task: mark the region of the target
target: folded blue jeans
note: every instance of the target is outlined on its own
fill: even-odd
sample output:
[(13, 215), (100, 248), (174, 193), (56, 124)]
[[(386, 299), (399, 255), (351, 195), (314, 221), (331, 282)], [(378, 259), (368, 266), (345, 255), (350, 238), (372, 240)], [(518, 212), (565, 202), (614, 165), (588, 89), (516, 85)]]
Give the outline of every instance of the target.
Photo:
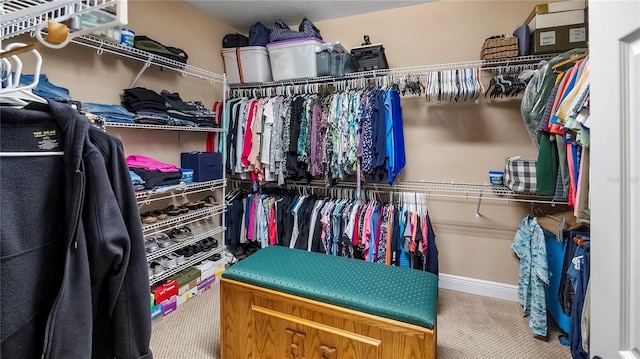
[[(32, 89), (33, 94), (41, 97), (47, 99), (71, 99), (71, 97), (68, 89), (50, 83), (46, 74), (40, 74), (38, 83), (36, 87)], [(35, 75), (29, 74), (22, 74), (20, 77), (20, 85), (26, 86), (27, 85), (32, 84), (35, 78)]]

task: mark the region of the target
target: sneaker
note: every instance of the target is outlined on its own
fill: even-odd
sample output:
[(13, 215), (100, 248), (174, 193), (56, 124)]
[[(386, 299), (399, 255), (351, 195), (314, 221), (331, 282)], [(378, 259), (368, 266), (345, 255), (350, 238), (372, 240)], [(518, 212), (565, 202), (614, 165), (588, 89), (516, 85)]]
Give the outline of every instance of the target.
[(157, 241), (156, 242), (155, 237), (153, 237), (150, 239), (145, 241), (145, 248), (147, 252), (148, 253), (152, 253), (159, 249), (159, 247)]
[(164, 268), (161, 263), (155, 261), (151, 263), (151, 267), (153, 271), (153, 276), (157, 278), (157, 277), (161, 276), (164, 272)]
[(150, 267), (152, 266), (148, 266), (148, 272), (149, 280), (153, 279), (154, 277), (154, 272), (152, 268)]
[(160, 262), (164, 267), (169, 269), (174, 268), (177, 266), (177, 255), (171, 253), (167, 255), (160, 258)]
[(176, 261), (177, 265), (181, 265), (185, 263), (186, 261), (185, 256), (182, 254), (178, 254), (177, 252), (175, 253), (174, 254), (176, 258)]

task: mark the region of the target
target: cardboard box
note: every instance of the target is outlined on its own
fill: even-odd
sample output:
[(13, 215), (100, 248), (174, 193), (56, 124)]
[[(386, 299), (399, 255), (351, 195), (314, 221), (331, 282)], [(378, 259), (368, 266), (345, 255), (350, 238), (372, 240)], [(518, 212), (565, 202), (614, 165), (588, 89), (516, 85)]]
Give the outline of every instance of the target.
[(201, 281), (201, 282), (198, 286), (198, 293), (202, 293), (205, 291), (210, 289), (213, 284), (214, 286), (215, 281), (217, 277), (214, 274), (214, 276), (207, 278)]
[(190, 299), (196, 295), (197, 295), (198, 291), (198, 290), (197, 286), (196, 286), (183, 294), (178, 296), (177, 299), (177, 305), (179, 306), (183, 304)]
[(209, 260), (205, 260), (200, 264), (196, 266), (195, 267), (199, 269), (201, 272), (200, 280), (201, 282), (205, 279), (206, 279), (214, 275), (217, 269), (217, 267), (216, 263), (221, 261), (214, 262)]
[(163, 316), (166, 316), (171, 313), (177, 309), (177, 301), (178, 297), (179, 296), (175, 295), (159, 304), (162, 305), (163, 311)]
[(151, 315), (152, 323), (154, 324), (161, 320), (163, 316), (163, 306), (161, 305), (156, 305), (151, 308)]
[(194, 152), (190, 153), (181, 153), (181, 167), (194, 169), (193, 180), (195, 182), (201, 182), (215, 180), (223, 178), (222, 161), (222, 154), (217, 152)]
[(182, 271), (168, 278), (176, 281), (178, 283), (178, 287), (182, 287), (190, 282), (195, 279), (200, 280), (201, 272), (198, 268), (194, 267), (188, 267)]
[(543, 14), (535, 13), (534, 9), (533, 16), (530, 14), (531, 19), (527, 19), (527, 24), (532, 32), (538, 29), (542, 29), (580, 24), (586, 23), (586, 14), (585, 10), (576, 10)]
[(150, 293), (150, 305), (152, 308), (155, 304), (155, 295), (152, 293)]
[(563, 1), (536, 5), (535, 9), (534, 11), (538, 14), (545, 14), (558, 12), (562, 12), (576, 10), (583, 10), (587, 8), (587, 0), (570, 0), (568, 1)]
[(585, 24), (580, 24), (578, 25), (565, 26), (546, 29), (538, 29), (532, 33), (532, 54), (539, 54), (561, 52), (576, 48), (588, 48), (588, 26)]
[(178, 295), (178, 283), (173, 280), (168, 280), (164, 285), (159, 286), (152, 291), (155, 297), (155, 303), (161, 303), (166, 300), (173, 296)]
[(196, 279), (194, 279), (190, 282), (179, 288), (178, 295), (182, 295), (192, 289), (197, 287), (200, 282), (200, 279), (198, 278)]

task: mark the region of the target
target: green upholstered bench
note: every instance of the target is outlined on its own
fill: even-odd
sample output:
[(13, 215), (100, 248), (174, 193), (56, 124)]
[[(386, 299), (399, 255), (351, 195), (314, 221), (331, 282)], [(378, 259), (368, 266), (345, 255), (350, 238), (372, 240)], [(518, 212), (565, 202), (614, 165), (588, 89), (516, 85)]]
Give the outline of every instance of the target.
[[(415, 346), (401, 355), (395, 351), (392, 358), (435, 358), (435, 338), (438, 286), (438, 277), (431, 273), (397, 267), (276, 246), (271, 246), (263, 249), (234, 265), (224, 272), (222, 277), (223, 343), (223, 358), (270, 357), (268, 347), (260, 337), (278, 338), (277, 333), (268, 335), (264, 331), (278, 326), (272, 320), (282, 321), (289, 327), (282, 330), (281, 337), (285, 339), (292, 335), (291, 348), (274, 340), (272, 351), (278, 354), (278, 344), (292, 350), (301, 350), (295, 336), (303, 332), (305, 339), (312, 333), (325, 333), (327, 343), (320, 345), (326, 348), (335, 348), (338, 352), (352, 346), (353, 339), (362, 347), (351, 356), (346, 353), (335, 357), (390, 358), (384, 354), (386, 348), (397, 347), (396, 340), (405, 343), (416, 340)], [(249, 352), (235, 355), (236, 351), (226, 346), (225, 340), (237, 335), (238, 318), (243, 318), (239, 320), (249, 330), (246, 335), (258, 341)], [(231, 285), (243, 288), (247, 292), (237, 296), (247, 299), (241, 309), (236, 308), (228, 292), (232, 292)], [(300, 357), (313, 357), (314, 344), (308, 344)], [(258, 322), (266, 329), (250, 328)], [(395, 339), (392, 334), (404, 333)], [(407, 333), (416, 337), (407, 339)], [(339, 334), (333, 337), (327, 333)]]

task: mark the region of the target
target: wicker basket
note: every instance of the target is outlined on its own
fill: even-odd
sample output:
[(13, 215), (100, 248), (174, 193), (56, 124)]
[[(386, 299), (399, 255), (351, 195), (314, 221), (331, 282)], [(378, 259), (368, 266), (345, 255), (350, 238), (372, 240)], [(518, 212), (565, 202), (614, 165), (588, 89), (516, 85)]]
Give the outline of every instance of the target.
[(494, 59), (508, 58), (513, 57), (517, 57), (519, 52), (518, 49), (518, 37), (505, 37), (503, 38), (492, 38), (485, 40), (481, 50), (480, 58), (483, 60)]

